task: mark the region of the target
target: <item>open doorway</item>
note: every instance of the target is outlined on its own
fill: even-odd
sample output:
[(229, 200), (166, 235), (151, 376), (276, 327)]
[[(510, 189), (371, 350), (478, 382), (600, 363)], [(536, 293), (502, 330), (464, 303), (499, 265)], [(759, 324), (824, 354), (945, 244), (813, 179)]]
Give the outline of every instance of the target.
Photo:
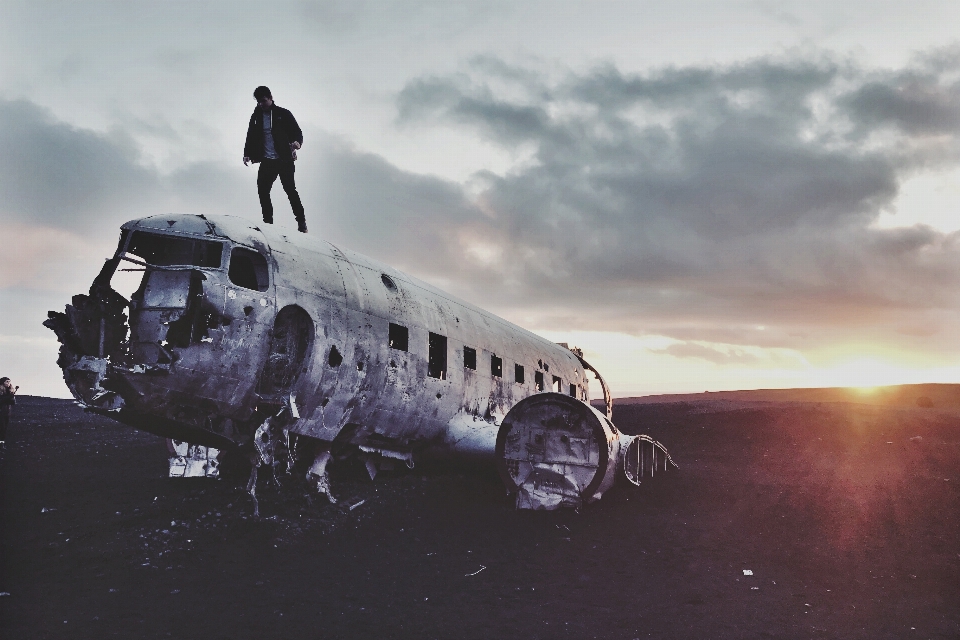
[(304, 309), (297, 306), (288, 306), (280, 311), (275, 320), (269, 353), (259, 381), (258, 393), (262, 398), (278, 400), (289, 393), (305, 369), (307, 356), (312, 349), (315, 336), (315, 329), (313, 321)]

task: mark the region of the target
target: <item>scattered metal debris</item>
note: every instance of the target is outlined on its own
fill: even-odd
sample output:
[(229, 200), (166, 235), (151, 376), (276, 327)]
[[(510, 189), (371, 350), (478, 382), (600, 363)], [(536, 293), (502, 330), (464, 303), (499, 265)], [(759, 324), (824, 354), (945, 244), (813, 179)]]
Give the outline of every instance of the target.
[(171, 439), (167, 439), (168, 448), (171, 454), (169, 461), (169, 477), (206, 477), (215, 478), (219, 476), (219, 450), (215, 448), (192, 444)]
[(465, 577), (471, 577), (476, 575), (486, 569), (485, 565), (480, 565), (480, 569), (472, 573), (465, 574)]

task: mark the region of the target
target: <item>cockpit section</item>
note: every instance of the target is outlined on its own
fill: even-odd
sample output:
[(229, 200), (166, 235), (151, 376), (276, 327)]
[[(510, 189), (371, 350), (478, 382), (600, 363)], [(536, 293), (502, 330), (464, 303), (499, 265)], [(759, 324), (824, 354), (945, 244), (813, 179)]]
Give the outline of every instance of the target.
[(217, 309), (204, 294), (204, 283), (210, 275), (204, 270), (222, 270), (225, 242), (141, 231), (133, 231), (126, 247), (120, 246), (116, 257), (127, 263), (140, 266), (144, 273), (139, 288), (130, 295), (130, 358), (134, 363), (142, 365), (168, 365), (175, 361), (176, 355), (174, 348), (184, 348), (200, 343), (209, 336), (209, 329), (216, 328), (221, 320)]
[(45, 325), (56, 333), (62, 345), (58, 362), (73, 396), (89, 410), (107, 413), (124, 422), (136, 419), (141, 429), (198, 443), (212, 440), (205, 434), (221, 434), (213, 439), (219, 446), (235, 437), (233, 425), (250, 418), (256, 405), (255, 378), (250, 372), (262, 369), (268, 349), (249, 345), (264, 345), (275, 315), (270, 254), (266, 244), (247, 228), (247, 237), (238, 242), (201, 216), (171, 216), (172, 220), (151, 218), (124, 224), (116, 253), (106, 262), (86, 294), (75, 295), (63, 313), (50, 311)]

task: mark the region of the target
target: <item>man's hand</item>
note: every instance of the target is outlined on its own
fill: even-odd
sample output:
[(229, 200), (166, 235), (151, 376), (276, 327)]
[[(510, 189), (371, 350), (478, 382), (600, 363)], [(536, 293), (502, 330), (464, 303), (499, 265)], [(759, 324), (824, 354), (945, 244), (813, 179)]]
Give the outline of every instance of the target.
[(251, 161), (252, 160), (248, 157), (244, 157), (243, 160), (243, 164), (246, 166), (248, 166)]
[(291, 150), (296, 151), (294, 150), (298, 150), (301, 148), (301, 144), (299, 142), (295, 141), (290, 143)]

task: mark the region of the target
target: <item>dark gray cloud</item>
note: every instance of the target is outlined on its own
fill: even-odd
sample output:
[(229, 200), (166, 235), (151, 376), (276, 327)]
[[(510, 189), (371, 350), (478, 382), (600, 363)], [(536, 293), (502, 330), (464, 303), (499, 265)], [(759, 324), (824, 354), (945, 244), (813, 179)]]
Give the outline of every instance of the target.
[(75, 128), (55, 119), (47, 112), (33, 103), (23, 100), (14, 101), (0, 100), (0, 146), (4, 151), (0, 156), (0, 191), (3, 195), (2, 208), (11, 218), (49, 226), (80, 230), (93, 226), (107, 213), (134, 203), (155, 199), (158, 186), (156, 175), (138, 164), (138, 149), (129, 137), (119, 133), (112, 136)]
[[(533, 146), (532, 161), (505, 174), (477, 176), (485, 186), (477, 201), (486, 214), (481, 233), (504, 248), (497, 264), (474, 265), (468, 277), (476, 282), (499, 281), (497, 305), (555, 308), (554, 320), (591, 328), (675, 328), (691, 339), (716, 334), (716, 323), (849, 328), (906, 318), (912, 313), (957, 307), (960, 276), (958, 237), (921, 226), (908, 229), (878, 229), (871, 225), (896, 198), (901, 181), (921, 169), (956, 165), (960, 94), (956, 80), (960, 57), (936, 51), (909, 68), (880, 72), (826, 56), (798, 59), (760, 59), (736, 65), (666, 68), (641, 75), (624, 74), (612, 65), (554, 78), (483, 57), (456, 75), (415, 79), (398, 96), (399, 122), (405, 126), (461, 125), (512, 151)], [(780, 331), (785, 343), (803, 341)], [(577, 314), (572, 301), (591, 312)]]
[(254, 170), (244, 175), (242, 165), (228, 167), (212, 162), (195, 162), (166, 174), (143, 160), (139, 146), (125, 129), (117, 129), (105, 133), (69, 126), (32, 102), (0, 100), (0, 147), (6, 151), (0, 155), (0, 210), (8, 220), (67, 230), (82, 236), (92, 237), (108, 231), (112, 234), (121, 223), (132, 218), (173, 211), (237, 214), (257, 210)]
[(911, 134), (948, 134), (956, 132), (960, 124), (960, 83), (943, 86), (936, 77), (908, 74), (896, 78), (891, 82), (877, 81), (866, 84), (850, 95), (847, 104), (850, 109), (866, 127), (886, 124), (897, 127)]
[(482, 215), (476, 205), (469, 201), (460, 185), (436, 178), (402, 171), (377, 155), (360, 151), (330, 136), (320, 139), (320, 161), (315, 175), (307, 176), (316, 192), (315, 211), (319, 231), (327, 238), (361, 252), (398, 265), (407, 265), (428, 273), (452, 275), (460, 271), (455, 247), (460, 233), (482, 222)]
[(960, 67), (960, 48), (954, 47), (932, 52), (918, 58), (915, 67), (894, 71), (873, 73), (858, 87), (854, 89), (841, 99), (842, 106), (849, 110), (864, 132), (869, 132), (878, 127), (893, 127), (913, 136), (940, 135), (955, 136), (960, 126), (960, 81), (955, 74)]

